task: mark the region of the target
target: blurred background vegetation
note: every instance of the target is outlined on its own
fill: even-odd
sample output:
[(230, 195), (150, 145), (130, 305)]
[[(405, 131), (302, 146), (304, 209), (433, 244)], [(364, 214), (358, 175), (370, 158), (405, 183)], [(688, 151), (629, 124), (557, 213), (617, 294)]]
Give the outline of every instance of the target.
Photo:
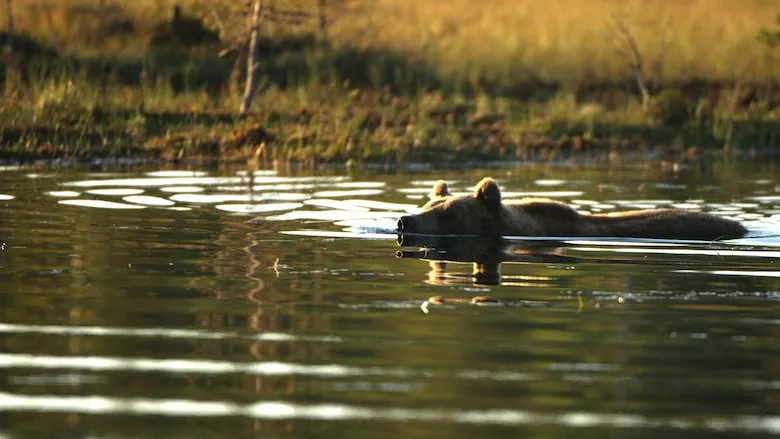
[(1, 32), (3, 101), (0, 111), (2, 157), (42, 156), (147, 155), (174, 158), (209, 156), (243, 159), (252, 155), (269, 160), (339, 161), (352, 159), (390, 161), (475, 158), (548, 158), (585, 150), (641, 150), (660, 146), (686, 155), (699, 147), (766, 148), (780, 144), (777, 118), (780, 101), (780, 52), (776, 48), (780, 24), (774, 16), (780, 5), (776, 0), (655, 0), (553, 0), (542, 2), (527, 0), (296, 0), (264, 0), (259, 51), (260, 91), (249, 115), (237, 114), (246, 73), (246, 49), (251, 2), (190, 0), (4, 0), (5, 30)]

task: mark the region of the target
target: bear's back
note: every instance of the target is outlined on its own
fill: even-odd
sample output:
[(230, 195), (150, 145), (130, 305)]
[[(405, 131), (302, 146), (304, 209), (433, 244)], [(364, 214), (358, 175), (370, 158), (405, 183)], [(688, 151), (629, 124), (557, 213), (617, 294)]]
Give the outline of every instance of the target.
[(554, 200), (539, 198), (526, 198), (518, 200), (506, 200), (503, 205), (514, 213), (510, 217), (513, 224), (509, 227), (513, 233), (524, 232), (531, 236), (570, 236), (586, 234), (595, 232), (589, 224), (584, 221), (581, 214), (568, 205)]

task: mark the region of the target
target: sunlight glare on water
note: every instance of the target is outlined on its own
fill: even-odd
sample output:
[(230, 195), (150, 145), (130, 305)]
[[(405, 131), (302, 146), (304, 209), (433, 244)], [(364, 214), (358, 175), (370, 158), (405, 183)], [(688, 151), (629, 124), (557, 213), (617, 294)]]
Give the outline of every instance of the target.
[(142, 209), (144, 206), (101, 200), (74, 199), (70, 200), (60, 200), (58, 204), (87, 207), (107, 209)]

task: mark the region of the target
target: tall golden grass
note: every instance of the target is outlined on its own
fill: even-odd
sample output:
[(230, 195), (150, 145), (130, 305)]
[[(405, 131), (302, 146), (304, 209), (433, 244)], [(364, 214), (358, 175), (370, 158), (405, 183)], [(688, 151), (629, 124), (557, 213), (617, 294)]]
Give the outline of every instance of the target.
[[(617, 29), (616, 20), (627, 27), (643, 55), (647, 72), (653, 79), (668, 80), (692, 78), (777, 80), (780, 76), (780, 51), (773, 52), (755, 41), (756, 31), (763, 26), (772, 27), (775, 14), (780, 11), (780, 0), (401, 0), (328, 0), (329, 22), (328, 34), (333, 44), (394, 51), (421, 62), (441, 73), (515, 81), (530, 77), (567, 81), (623, 79), (628, 76), (629, 58), (617, 48), (625, 46), (626, 38)], [(94, 24), (94, 16), (86, 18), (85, 11), (98, 6), (100, 0), (14, 0), (14, 12), (17, 29), (67, 47), (87, 47), (85, 35)], [(168, 14), (174, 0), (141, 0), (135, 1), (105, 0), (109, 6), (118, 7), (134, 21), (139, 33), (143, 33)], [(187, 0), (178, 2), (188, 9), (204, 11), (203, 4), (208, 1), (242, 3), (237, 0)], [(119, 53), (139, 50), (130, 40), (111, 48)], [(291, 4), (315, 12), (318, 0), (300, 0)], [(268, 24), (267, 31), (277, 31), (272, 24)]]
[(694, 77), (723, 79), (748, 77), (759, 79), (780, 77), (780, 53), (774, 55), (755, 41), (755, 35), (760, 26), (773, 26), (774, 15), (780, 11), (780, 1), (772, 0), (429, 0), (388, 0), (372, 2), (374, 6), (367, 7), (364, 0), (351, 2), (360, 12), (358, 16), (338, 21), (332, 32), (336, 39), (345, 43), (361, 41), (365, 45), (391, 48), (420, 57), (445, 69), (473, 71), (485, 69), (488, 75), (533, 75), (552, 79), (613, 78), (625, 76), (628, 59), (615, 48), (626, 40), (617, 30), (615, 19), (626, 25), (638, 44), (649, 70), (659, 63), (662, 76), (667, 79)]

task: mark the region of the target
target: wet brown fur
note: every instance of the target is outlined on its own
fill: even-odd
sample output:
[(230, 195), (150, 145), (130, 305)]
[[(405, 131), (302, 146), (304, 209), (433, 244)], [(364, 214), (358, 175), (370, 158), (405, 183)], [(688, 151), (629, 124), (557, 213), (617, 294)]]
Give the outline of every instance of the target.
[(554, 200), (533, 198), (502, 201), (498, 185), (492, 178), (486, 177), (477, 184), (472, 195), (456, 197), (449, 194), (446, 184), (442, 181), (437, 182), (431, 194), (436, 196), (422, 207), (421, 213), (401, 218), (399, 225), (399, 232), (440, 235), (529, 236), (577, 236), (712, 240), (743, 237), (747, 231), (739, 222), (704, 213), (677, 209), (659, 209), (598, 214), (580, 213), (563, 203)]

